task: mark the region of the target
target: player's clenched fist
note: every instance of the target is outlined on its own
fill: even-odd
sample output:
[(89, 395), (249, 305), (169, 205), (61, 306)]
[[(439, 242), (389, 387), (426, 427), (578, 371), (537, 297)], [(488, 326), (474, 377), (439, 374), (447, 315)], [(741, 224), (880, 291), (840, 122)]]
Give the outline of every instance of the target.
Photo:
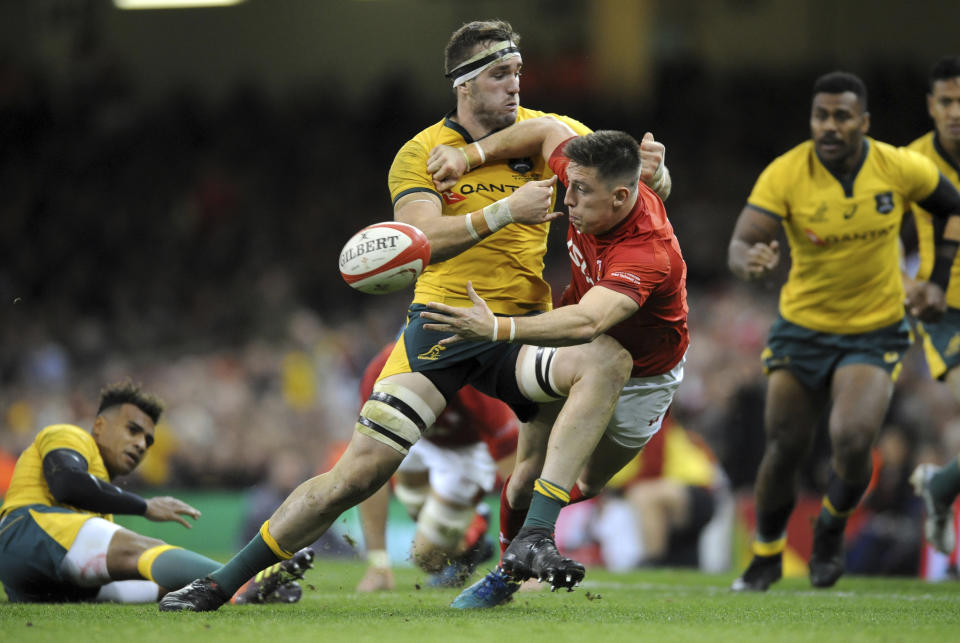
[(562, 213), (549, 211), (553, 197), (553, 188), (556, 183), (556, 175), (548, 179), (528, 182), (515, 191), (507, 200), (513, 221), (517, 223), (530, 224), (537, 224), (552, 220), (562, 215)]
[(431, 174), (434, 184), (438, 191), (442, 192), (453, 187), (457, 182), (469, 169), (467, 165), (467, 157), (460, 148), (444, 145), (438, 145), (431, 150), (427, 163), (427, 171)]
[(199, 518), (201, 514), (197, 509), (173, 497), (165, 496), (151, 498), (147, 500), (147, 509), (144, 515), (150, 520), (159, 522), (166, 521), (175, 521), (188, 528), (193, 527), (181, 516), (189, 516), (195, 519)]

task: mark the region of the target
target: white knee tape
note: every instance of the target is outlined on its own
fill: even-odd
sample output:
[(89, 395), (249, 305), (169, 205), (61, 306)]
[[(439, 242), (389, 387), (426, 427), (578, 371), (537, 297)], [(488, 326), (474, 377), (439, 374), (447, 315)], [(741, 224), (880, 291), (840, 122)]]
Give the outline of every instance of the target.
[(61, 563), (61, 572), (72, 584), (82, 587), (94, 587), (104, 585), (112, 580), (107, 569), (106, 557), (110, 542), (116, 531), (122, 528), (118, 525), (97, 516), (84, 521), (74, 541)]
[(437, 417), (431, 408), (418, 394), (403, 386), (384, 381), (376, 383), (370, 398), (363, 406), (356, 426), (357, 430), (394, 448), (402, 454), (408, 453), (410, 447), (419, 439), (422, 432), (432, 426)]
[(124, 581), (115, 581), (102, 586), (96, 598), (97, 602), (138, 603), (145, 603), (156, 602), (159, 596), (159, 586), (152, 581), (140, 580), (128, 580)]
[(530, 400), (536, 402), (551, 402), (564, 396), (557, 391), (552, 374), (552, 365), (557, 347), (547, 347), (527, 346), (518, 365), (518, 382), (521, 392)]
[(460, 509), (447, 505), (434, 496), (430, 496), (424, 506), (417, 521), (417, 531), (423, 535), (425, 539), (434, 544), (449, 549), (454, 549), (459, 545), (474, 516), (475, 506), (468, 506)]
[(412, 518), (416, 519), (424, 505), (430, 490), (429, 485), (424, 485), (420, 487), (413, 487), (397, 483), (394, 488), (394, 493), (397, 498), (406, 509), (408, 513)]

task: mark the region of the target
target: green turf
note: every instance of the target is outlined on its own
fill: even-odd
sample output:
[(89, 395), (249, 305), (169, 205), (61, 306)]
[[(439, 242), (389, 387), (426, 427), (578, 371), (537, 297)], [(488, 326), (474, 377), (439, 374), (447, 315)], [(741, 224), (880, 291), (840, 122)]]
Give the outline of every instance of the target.
[(188, 642), (382, 641), (388, 643), (435, 641), (576, 641), (580, 643), (608, 643), (614, 641), (947, 641), (960, 639), (960, 583), (929, 584), (910, 579), (843, 578), (835, 589), (813, 591), (805, 579), (786, 579), (764, 594), (737, 595), (726, 590), (733, 575), (710, 576), (688, 571), (656, 570), (617, 575), (590, 569), (585, 584), (573, 592), (521, 592), (511, 604), (484, 611), (459, 611), (446, 607), (457, 591), (426, 589), (423, 575), (410, 568), (396, 569), (398, 590), (369, 596), (352, 591), (364, 571), (361, 563), (321, 561), (306, 577), (304, 596), (300, 604), (280, 606), (228, 606), (213, 614), (160, 614), (154, 605), (25, 605), (0, 603), (0, 637), (5, 641), (84, 641), (136, 643), (174, 640)]

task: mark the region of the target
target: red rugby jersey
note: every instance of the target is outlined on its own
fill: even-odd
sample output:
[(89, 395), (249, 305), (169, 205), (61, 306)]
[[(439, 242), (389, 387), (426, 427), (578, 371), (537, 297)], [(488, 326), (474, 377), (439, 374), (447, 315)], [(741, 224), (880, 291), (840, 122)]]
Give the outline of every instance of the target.
[[(667, 372), (679, 363), (689, 344), (685, 280), (686, 268), (679, 245), (661, 199), (640, 181), (638, 200), (630, 215), (604, 235), (582, 234), (571, 224), (568, 229), (567, 246), (571, 261), (572, 274), (570, 283), (561, 297), (560, 305), (577, 303), (592, 286), (599, 285), (631, 297), (641, 307), (635, 314), (612, 327), (606, 332), (630, 352), (634, 359), (633, 377), (653, 376)], [(565, 186), (569, 184), (566, 171), (570, 160), (562, 153), (569, 139), (556, 148), (548, 164)]]
[[(502, 459), (516, 450), (519, 427), (519, 422), (512, 410), (504, 403), (481, 393), (470, 386), (464, 386), (447, 406), (432, 428), (422, 437), (441, 447), (465, 446), (482, 441), (486, 444), (494, 460)], [(376, 380), (394, 347), (390, 343), (369, 363), (363, 374), (360, 390), (360, 397), (364, 402), (369, 398)]]

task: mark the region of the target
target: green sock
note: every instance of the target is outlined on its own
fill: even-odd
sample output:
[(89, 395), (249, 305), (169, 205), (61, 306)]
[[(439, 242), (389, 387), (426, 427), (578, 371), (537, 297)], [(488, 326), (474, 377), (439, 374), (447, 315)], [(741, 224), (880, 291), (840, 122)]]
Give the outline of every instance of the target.
[(936, 501), (944, 506), (950, 506), (960, 492), (960, 465), (956, 456), (954, 459), (942, 467), (931, 476), (929, 485), (931, 493)]
[(535, 483), (533, 497), (523, 527), (536, 527), (545, 528), (552, 532), (561, 509), (569, 503), (569, 492), (562, 488), (540, 477)]
[(208, 575), (214, 570), (220, 567), (220, 563), (191, 551), (179, 548), (173, 548), (162, 552), (153, 560), (149, 570), (149, 577), (160, 586), (168, 590), (176, 590), (188, 584), (194, 580)]
[(231, 597), (246, 581), (265, 568), (282, 560), (267, 545), (262, 536), (258, 533), (246, 546), (227, 563), (209, 575), (219, 586), (222, 592)]
[(842, 479), (834, 472), (832, 472), (819, 516), (818, 521), (825, 526), (837, 529), (842, 528), (846, 525), (847, 519), (856, 507), (863, 495), (869, 483), (869, 478), (861, 482), (849, 482)]

